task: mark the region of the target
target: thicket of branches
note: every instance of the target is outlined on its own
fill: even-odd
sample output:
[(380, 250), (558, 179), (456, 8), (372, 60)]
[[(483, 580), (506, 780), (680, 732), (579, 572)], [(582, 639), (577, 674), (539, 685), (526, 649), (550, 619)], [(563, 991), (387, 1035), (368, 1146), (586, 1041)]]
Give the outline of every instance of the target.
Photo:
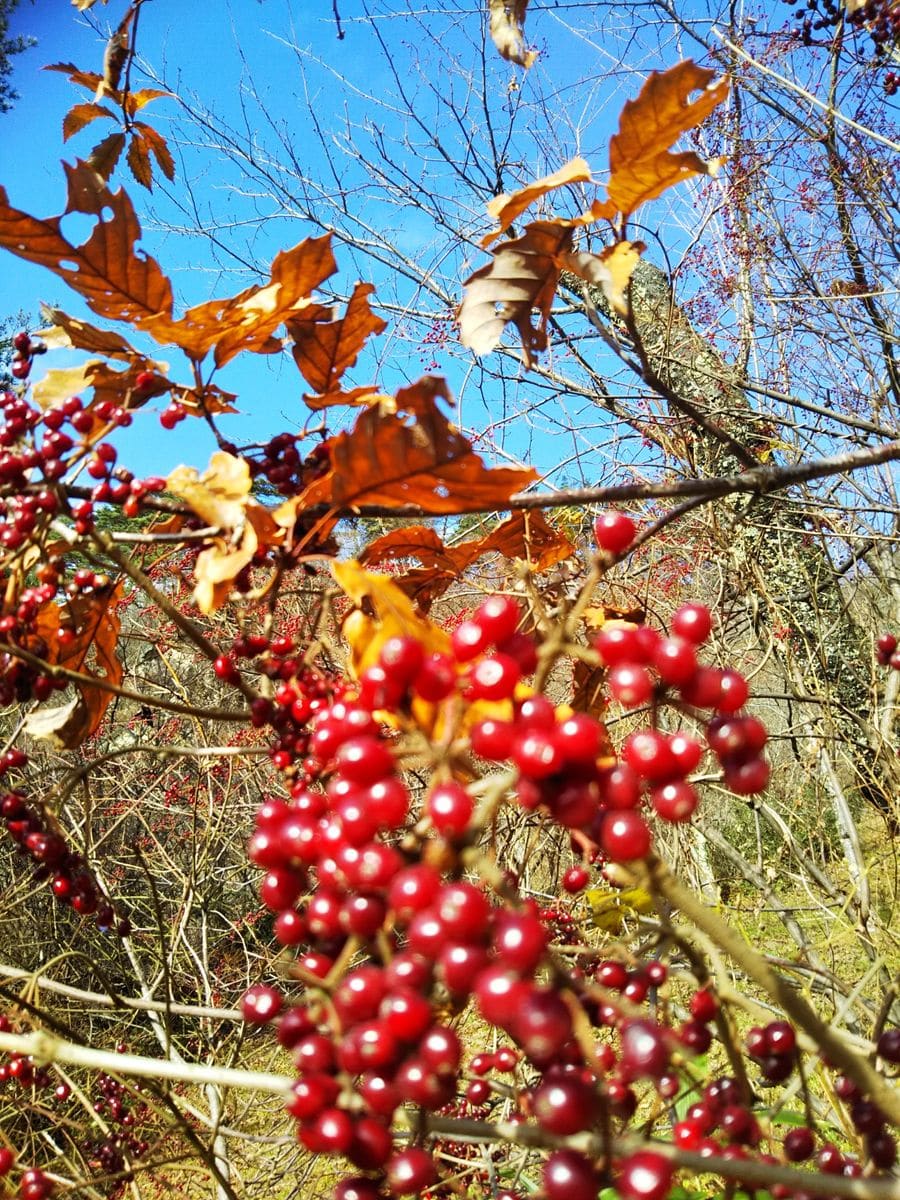
[[(0, 1184), (22, 1196), (334, 1194), (340, 1200), (406, 1195), (591, 1200), (612, 1186), (624, 1200), (710, 1195), (894, 1197), (900, 1107), (896, 839), (898, 824), (898, 515), (897, 140), (891, 112), (900, 10), (892, 3), (743, 6), (459, 4), (421, 11), (378, 0), (360, 17), (335, 8), (333, 52), (315, 57), (289, 29), (273, 30), (273, 52), (293, 62), (303, 112), (281, 113), (247, 60), (239, 126), (142, 56), (156, 6), (140, 1), (108, 13), (77, 4), (107, 40), (102, 64), (53, 64), (79, 91), (62, 129), (79, 150), (60, 217), (32, 216), (26, 193), (0, 194), (0, 244), (66, 283), (78, 297), (14, 338), (0, 437), (4, 835), (0, 913)], [(137, 479), (117, 447), (121, 429), (160, 425), (160, 438), (203, 421), (218, 445), (209, 462)], [(258, 403), (224, 383), (235, 358), (297, 371), (294, 408), (281, 429), (262, 411), (250, 440), (230, 414)], [(165, 265), (202, 257), (216, 266), (226, 298), (181, 305)], [(79, 352), (77, 366), (53, 366), (58, 349)]]

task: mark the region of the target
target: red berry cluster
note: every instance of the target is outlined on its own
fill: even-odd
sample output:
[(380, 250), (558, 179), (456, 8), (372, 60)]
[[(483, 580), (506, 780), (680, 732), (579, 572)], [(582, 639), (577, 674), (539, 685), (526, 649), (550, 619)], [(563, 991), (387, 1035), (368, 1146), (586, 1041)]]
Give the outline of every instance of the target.
[(31, 338), (27, 331), (18, 331), (12, 339), (13, 351), (11, 366), (11, 374), (15, 380), (23, 382), (29, 377), (33, 358), (46, 352), (47, 348), (43, 342)]
[(876, 643), (876, 660), (880, 666), (888, 666), (895, 670), (900, 670), (900, 651), (898, 651), (898, 641), (897, 636), (889, 632), (885, 632), (878, 636)]
[(261, 447), (258, 457), (246, 456), (253, 478), (263, 478), (283, 495), (289, 497), (297, 494), (328, 467), (328, 451), (324, 442), (318, 443), (306, 454), (301, 453), (301, 436), (285, 432), (277, 435)]
[[(45, 814), (27, 803), (22, 792), (10, 791), (0, 798), (0, 817), (8, 834), (18, 847), (20, 853), (30, 858), (35, 867), (33, 877), (36, 882), (47, 881), (56, 900), (82, 916), (92, 915), (99, 929), (104, 932), (115, 928), (120, 936), (127, 936), (131, 926), (126, 918), (118, 917), (111, 903), (103, 893), (84, 858), (70, 847), (55, 822), (51, 824)], [(28, 759), (21, 750), (9, 750), (0, 764), (0, 775), (11, 768), (24, 766)]]

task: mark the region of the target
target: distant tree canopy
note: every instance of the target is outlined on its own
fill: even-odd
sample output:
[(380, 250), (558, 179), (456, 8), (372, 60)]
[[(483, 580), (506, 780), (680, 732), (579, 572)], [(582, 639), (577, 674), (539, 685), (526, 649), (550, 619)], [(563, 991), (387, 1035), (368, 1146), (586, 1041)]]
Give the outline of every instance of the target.
[(10, 81), (13, 66), (12, 57), (35, 44), (35, 38), (21, 35), (9, 37), (9, 22), (20, 0), (0, 0), (0, 112), (9, 112), (18, 96)]

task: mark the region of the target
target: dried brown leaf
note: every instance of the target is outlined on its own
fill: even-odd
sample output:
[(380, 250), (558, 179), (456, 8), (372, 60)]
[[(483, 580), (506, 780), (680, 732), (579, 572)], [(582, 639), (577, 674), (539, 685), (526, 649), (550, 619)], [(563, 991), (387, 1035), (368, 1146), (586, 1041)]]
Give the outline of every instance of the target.
[[(698, 67), (689, 59), (664, 72), (652, 72), (635, 101), (626, 102), (621, 115), (619, 130), (610, 141), (610, 167), (609, 198), (622, 214), (630, 214), (642, 203), (656, 197), (673, 184), (697, 174), (715, 174), (720, 160), (706, 162), (692, 151), (674, 154), (668, 149), (682, 133), (698, 125), (727, 95), (729, 84), (725, 78), (713, 83), (715, 72)], [(699, 89), (702, 94), (694, 101), (689, 101), (689, 95)]]
[(145, 323), (144, 328), (159, 341), (177, 344), (190, 357), (198, 361), (214, 348), (216, 366), (222, 366), (241, 351), (276, 353), (282, 349), (282, 342), (274, 336), (275, 330), (289, 318), (309, 308), (318, 314), (329, 311), (309, 299), (312, 292), (337, 269), (330, 245), (330, 234), (307, 239), (291, 249), (278, 254), (272, 264), (269, 283), (249, 288), (234, 297), (209, 301), (190, 309), (177, 321), (165, 315)]
[(46, 65), (43, 69), (58, 72), (65, 73), (71, 82), (83, 87), (92, 93), (96, 93), (98, 86), (102, 84), (103, 80), (101, 75), (95, 72), (89, 72), (83, 71), (71, 63), (58, 63)]
[[(129, 322), (139, 327), (162, 313), (172, 313), (172, 287), (155, 260), (134, 250), (142, 232), (131, 202), (123, 191), (111, 192), (97, 173), (84, 163), (68, 168), (69, 204), (66, 210), (99, 215), (98, 220), (89, 238), (80, 247), (70, 243), (61, 232), (61, 217), (37, 219), (9, 205), (5, 191), (0, 187), (0, 245), (22, 258), (48, 268), (83, 296), (91, 309), (100, 316)], [(111, 215), (102, 216), (107, 209)]]
[[(134, 128), (141, 136), (148, 150), (153, 154), (162, 173), (171, 182), (175, 177), (175, 164), (165, 138), (151, 126), (143, 122), (134, 122)], [(169, 93), (157, 93), (163, 95)], [(154, 89), (145, 89), (149, 91)]]
[(125, 339), (115, 332), (97, 328), (89, 323), (71, 316), (60, 309), (41, 305), (41, 318), (51, 323), (51, 328), (40, 330), (37, 335), (51, 348), (68, 347), (104, 354), (109, 357), (128, 361), (140, 357), (140, 353)]
[(499, 222), (499, 228), (484, 236), (481, 241), (482, 247), (486, 247), (506, 230), (534, 201), (559, 188), (580, 182), (589, 182), (592, 175), (587, 163), (581, 156), (572, 159), (556, 172), (533, 182), (513, 193), (504, 193), (492, 199), (487, 205), (488, 214)]
[(66, 141), (94, 120), (102, 118), (118, 119), (115, 114), (105, 107), (93, 102), (85, 102), (73, 106), (67, 113), (63, 121), (63, 140)]
[(109, 135), (94, 147), (87, 160), (87, 165), (95, 171), (104, 181), (108, 181), (114, 171), (126, 142), (126, 136), (123, 132), (119, 131)]
[[(519, 329), (526, 366), (531, 366), (535, 353), (547, 348), (547, 324), (560, 272), (559, 258), (571, 250), (573, 231), (569, 222), (540, 221), (529, 224), (520, 237), (504, 243), (493, 251), (493, 261), (473, 274), (464, 284), (466, 293), (458, 312), (461, 343), (479, 355), (487, 354), (497, 346), (507, 323), (512, 322)], [(532, 313), (535, 309), (539, 315), (537, 327), (532, 324)]]
[(145, 140), (136, 130), (132, 135), (126, 158), (131, 173), (136, 182), (152, 192), (152, 167), (149, 153)]
[[(355, 364), (360, 352), (371, 335), (381, 333), (386, 327), (386, 322), (372, 312), (368, 299), (374, 292), (374, 286), (368, 283), (357, 283), (347, 305), (344, 315), (336, 319), (320, 320), (313, 315), (307, 320), (304, 313), (285, 322), (289, 334), (294, 340), (292, 354), (302, 375), (319, 396), (326, 396), (339, 390), (339, 382), (344, 373)], [(310, 403), (310, 407), (323, 407), (313, 399)]]
[(459, 513), (502, 504), (538, 477), (532, 469), (487, 468), (470, 443), (439, 410), (438, 399), (451, 400), (444, 380), (428, 376), (411, 387), (397, 392), (395, 415), (374, 406), (361, 413), (352, 429), (328, 441), (330, 469), (304, 491), (298, 501), (302, 505), (324, 504), (341, 509), (360, 504), (415, 505), (430, 513)]
[(537, 56), (536, 52), (527, 50), (524, 38), (524, 27), (529, 0), (489, 0), (490, 35), (496, 49), (504, 59), (517, 63), (527, 69), (532, 65)]

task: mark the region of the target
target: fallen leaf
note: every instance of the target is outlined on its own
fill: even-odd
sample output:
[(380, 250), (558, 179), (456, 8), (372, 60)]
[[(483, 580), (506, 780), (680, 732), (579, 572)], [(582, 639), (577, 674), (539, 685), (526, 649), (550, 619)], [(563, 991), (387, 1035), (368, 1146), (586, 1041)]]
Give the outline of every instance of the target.
[(496, 49), (504, 59), (517, 63), (527, 69), (532, 65), (537, 56), (536, 52), (526, 50), (524, 38), (524, 24), (529, 0), (489, 0), (490, 35)]
[(644, 242), (622, 241), (604, 249), (600, 254), (576, 252), (561, 257), (561, 267), (594, 285), (599, 286), (612, 309), (624, 317), (628, 312), (627, 292), (631, 277), (645, 248)]
[(328, 440), (330, 469), (306, 488), (297, 501), (306, 508), (321, 503), (338, 510), (364, 504), (415, 505), (430, 513), (458, 513), (493, 506), (501, 507), (509, 497), (535, 481), (538, 475), (531, 469), (488, 468), (473, 450), (470, 441), (452, 425), (439, 409), (438, 400), (451, 401), (444, 379), (429, 376), (396, 394), (396, 415), (375, 406), (363, 410), (352, 429)]
[[(560, 272), (560, 258), (571, 251), (573, 232), (570, 222), (541, 221), (528, 224), (520, 237), (503, 243), (493, 251), (493, 261), (473, 274), (465, 283), (465, 296), (458, 310), (461, 343), (480, 356), (491, 352), (499, 343), (506, 324), (512, 321), (520, 332), (526, 366), (531, 366), (535, 352), (545, 350), (547, 343), (547, 324)], [(536, 309), (539, 315), (537, 328), (532, 323), (532, 313)]]
[[(373, 284), (357, 283), (347, 305), (344, 315), (337, 319), (306, 318), (304, 313), (285, 322), (288, 333), (293, 340), (292, 354), (302, 375), (320, 397), (335, 393), (342, 375), (356, 363), (359, 353), (371, 335), (382, 333), (387, 323), (372, 312), (368, 299), (374, 292)], [(313, 399), (308, 401), (313, 408), (324, 407)]]
[(548, 193), (561, 187), (580, 182), (589, 182), (592, 175), (587, 163), (581, 156), (572, 159), (556, 172), (531, 183), (513, 193), (505, 193), (493, 198), (487, 205), (488, 214), (500, 222), (498, 228), (483, 237), (480, 244), (485, 248), (500, 235), (535, 201)]
[[(635, 100), (626, 102), (621, 114), (619, 130), (610, 140), (610, 178), (608, 189), (609, 198), (622, 214), (629, 215), (641, 204), (656, 197), (673, 184), (697, 174), (716, 174), (720, 161), (706, 162), (692, 151), (674, 154), (668, 149), (682, 133), (700, 124), (710, 112), (726, 98), (729, 86), (726, 78), (714, 83), (715, 72), (698, 67), (689, 59), (664, 72), (652, 72)], [(702, 91), (698, 99), (689, 102), (691, 92)]]

